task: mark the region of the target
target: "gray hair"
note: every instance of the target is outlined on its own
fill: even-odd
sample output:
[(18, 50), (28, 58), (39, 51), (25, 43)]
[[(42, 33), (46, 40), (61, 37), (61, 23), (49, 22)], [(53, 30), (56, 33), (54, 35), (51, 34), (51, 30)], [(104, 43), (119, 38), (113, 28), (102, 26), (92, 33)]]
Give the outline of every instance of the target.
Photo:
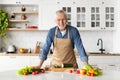
[(63, 10), (59, 10), (55, 12), (57, 13), (55, 14), (59, 13), (63, 13), (65, 16), (67, 20), (67, 13)]

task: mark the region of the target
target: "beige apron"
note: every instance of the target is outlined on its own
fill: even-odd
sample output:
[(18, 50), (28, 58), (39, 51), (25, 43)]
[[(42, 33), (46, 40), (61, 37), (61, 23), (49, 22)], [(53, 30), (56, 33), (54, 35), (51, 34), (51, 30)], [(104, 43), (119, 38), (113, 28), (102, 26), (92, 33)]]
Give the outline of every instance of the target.
[(56, 36), (58, 28), (57, 28), (55, 32), (54, 43), (54, 49), (51, 62), (51, 66), (57, 65), (60, 66), (64, 63), (74, 64), (74, 68), (78, 68), (78, 66), (76, 60), (76, 59), (73, 48), (72, 49), (72, 44), (71, 43), (69, 29), (68, 32), (68, 38), (57, 38)]

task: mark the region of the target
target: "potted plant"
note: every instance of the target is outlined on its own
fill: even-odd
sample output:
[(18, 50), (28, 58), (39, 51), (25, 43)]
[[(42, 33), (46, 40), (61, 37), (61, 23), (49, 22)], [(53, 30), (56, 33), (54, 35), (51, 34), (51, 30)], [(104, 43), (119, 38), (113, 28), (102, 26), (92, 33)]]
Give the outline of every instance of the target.
[(9, 14), (1, 9), (0, 10), (0, 36), (5, 43), (6, 41), (6, 35), (7, 37), (6, 31), (8, 27), (9, 20), (8, 15)]

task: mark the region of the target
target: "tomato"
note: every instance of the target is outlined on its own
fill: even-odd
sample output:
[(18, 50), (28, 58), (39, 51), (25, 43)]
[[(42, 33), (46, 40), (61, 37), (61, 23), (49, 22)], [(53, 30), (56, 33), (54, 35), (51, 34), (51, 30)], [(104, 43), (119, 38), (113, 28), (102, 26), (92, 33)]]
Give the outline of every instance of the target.
[(72, 73), (73, 71), (74, 70), (70, 70), (69, 73)]
[(32, 75), (36, 75), (36, 73), (34, 72), (32, 72)]
[(45, 73), (45, 72), (44, 68), (41, 72), (44, 73)]
[(26, 72), (24, 72), (24, 75), (28, 75), (28, 73)]
[(35, 74), (39, 74), (39, 70), (38, 72), (36, 69)]
[(91, 73), (90, 76), (93, 77), (94, 75), (94, 73)]
[(80, 71), (78, 70), (76, 70), (76, 74), (80, 74)]

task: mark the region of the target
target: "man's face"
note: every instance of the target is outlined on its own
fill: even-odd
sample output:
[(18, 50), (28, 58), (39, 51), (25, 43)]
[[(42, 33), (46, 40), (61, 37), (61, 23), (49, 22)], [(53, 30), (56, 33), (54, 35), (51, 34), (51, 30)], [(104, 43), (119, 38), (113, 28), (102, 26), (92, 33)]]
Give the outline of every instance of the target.
[(57, 13), (55, 17), (55, 21), (57, 24), (60, 30), (61, 31), (65, 30), (67, 22), (66, 15), (63, 13)]

